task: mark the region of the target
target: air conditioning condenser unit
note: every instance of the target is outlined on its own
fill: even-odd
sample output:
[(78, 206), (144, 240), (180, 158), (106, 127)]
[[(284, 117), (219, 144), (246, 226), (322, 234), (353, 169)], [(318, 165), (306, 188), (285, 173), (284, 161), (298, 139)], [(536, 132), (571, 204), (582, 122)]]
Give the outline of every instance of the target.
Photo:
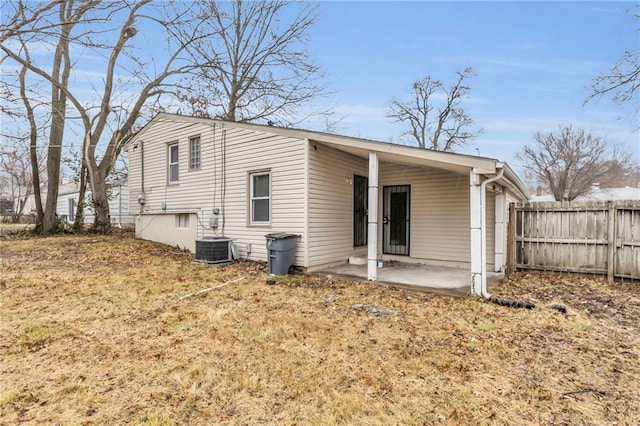
[(229, 263), (233, 260), (232, 247), (232, 241), (230, 238), (222, 237), (206, 237), (196, 240), (196, 246), (195, 261), (213, 264)]

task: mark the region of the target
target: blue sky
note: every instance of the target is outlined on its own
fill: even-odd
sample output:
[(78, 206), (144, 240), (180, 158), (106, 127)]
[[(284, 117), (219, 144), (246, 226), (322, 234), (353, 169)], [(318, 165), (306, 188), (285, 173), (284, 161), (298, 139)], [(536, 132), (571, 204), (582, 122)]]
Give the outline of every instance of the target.
[[(338, 121), (333, 130), (337, 133), (383, 141), (401, 143), (402, 126), (386, 118), (387, 105), (393, 97), (402, 98), (409, 95), (412, 82), (427, 75), (451, 84), (456, 72), (470, 65), (477, 74), (470, 82), (472, 96), (463, 104), (482, 133), (458, 152), (496, 158), (506, 161), (522, 175), (522, 166), (516, 156), (525, 144), (531, 143), (533, 133), (557, 130), (559, 125), (571, 125), (582, 128), (604, 137), (613, 144), (623, 144), (640, 158), (640, 117), (635, 115), (631, 105), (617, 106), (608, 98), (597, 99), (583, 106), (594, 77), (609, 70), (626, 51), (640, 48), (639, 20), (625, 10), (634, 8), (634, 2), (457, 2), (416, 1), (412, 2), (361, 2), (325, 1), (319, 3), (318, 21), (309, 34), (309, 53), (322, 68), (327, 83), (333, 93), (326, 98), (313, 100), (305, 110), (332, 108)], [(74, 80), (90, 99), (93, 92), (90, 83), (104, 76), (86, 53), (74, 71)], [(148, 42), (136, 46), (146, 49), (149, 43), (156, 43), (153, 29), (141, 32), (140, 37)], [(78, 144), (77, 124), (67, 133), (68, 145)], [(316, 120), (300, 124), (321, 131), (325, 123)], [(9, 74), (17, 69), (15, 64), (4, 64), (1, 72)]]
[(470, 82), (472, 96), (464, 105), (483, 132), (460, 152), (498, 158), (520, 168), (515, 155), (526, 144), (531, 142), (534, 131), (550, 131), (566, 124), (584, 128), (607, 138), (610, 142), (623, 144), (635, 152), (640, 152), (638, 121), (631, 106), (619, 107), (607, 98), (597, 99), (583, 106), (583, 102), (590, 92), (591, 80), (600, 73), (607, 71), (626, 51), (640, 47), (637, 19), (624, 11), (635, 6), (630, 2), (336, 2), (320, 2), (318, 22), (310, 34), (310, 52), (322, 67), (333, 94), (323, 102), (336, 105), (337, 133), (385, 141), (398, 141), (403, 128), (384, 117), (390, 98), (408, 96), (412, 81), (427, 74), (446, 83), (452, 81), (456, 71), (470, 65), (477, 74)]

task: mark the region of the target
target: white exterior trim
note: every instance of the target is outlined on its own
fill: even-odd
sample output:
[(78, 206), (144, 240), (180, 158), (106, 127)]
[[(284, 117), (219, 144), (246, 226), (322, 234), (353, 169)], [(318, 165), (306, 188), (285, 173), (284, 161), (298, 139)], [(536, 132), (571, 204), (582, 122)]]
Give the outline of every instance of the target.
[(378, 172), (379, 166), (377, 152), (369, 152), (369, 174), (368, 178), (369, 182), (368, 195), (368, 268), (368, 279), (371, 281), (377, 281), (377, 252), (378, 228), (377, 224), (378, 216)]
[(308, 139), (305, 139), (304, 156), (305, 169), (304, 182), (304, 237), (303, 241), (304, 253), (303, 257), (305, 265), (309, 265), (309, 249), (310, 245), (309, 240), (309, 217), (310, 207), (309, 186), (310, 178), (309, 165), (309, 155), (310, 143)]
[(477, 296), (481, 296), (487, 298), (491, 297), (487, 290), (487, 212), (486, 199), (487, 185), (501, 179), (504, 174), (504, 169), (500, 168), (495, 176), (486, 179), (480, 183), (482, 178), (478, 172), (474, 170), (470, 173), (471, 221), (471, 245), (472, 255), (471, 280), (471, 287), (472, 295)]
[(506, 214), (506, 196), (503, 190), (495, 195), (495, 228), (494, 237), (495, 241), (494, 252), (495, 259), (494, 262), (494, 272), (503, 272), (505, 264), (506, 230), (505, 226), (506, 226), (505, 220)]
[(481, 194), (480, 175), (472, 171), (470, 174), (470, 231), (471, 247), (471, 290), (473, 295), (480, 295), (482, 288), (482, 265), (483, 261), (482, 242), (482, 222), (483, 216), (481, 210)]

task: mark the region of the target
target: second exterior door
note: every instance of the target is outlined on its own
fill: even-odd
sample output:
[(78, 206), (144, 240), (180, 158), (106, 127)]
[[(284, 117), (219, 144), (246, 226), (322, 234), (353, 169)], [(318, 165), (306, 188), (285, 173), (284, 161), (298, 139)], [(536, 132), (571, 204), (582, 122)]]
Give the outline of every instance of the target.
[(354, 174), (353, 182), (354, 194), (353, 207), (354, 205), (353, 232), (353, 246), (355, 247), (366, 246), (368, 241), (367, 237), (368, 227), (367, 221), (368, 197), (368, 178)]
[(383, 254), (409, 255), (410, 243), (410, 185), (383, 186)]

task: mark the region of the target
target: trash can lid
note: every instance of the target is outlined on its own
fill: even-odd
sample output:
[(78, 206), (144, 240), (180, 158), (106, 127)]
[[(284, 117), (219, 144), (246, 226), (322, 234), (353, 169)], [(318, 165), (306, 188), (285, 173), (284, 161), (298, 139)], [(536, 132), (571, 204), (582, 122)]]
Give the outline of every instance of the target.
[(277, 233), (273, 233), (267, 234), (266, 233), (265, 238), (270, 239), (279, 239), (296, 238), (300, 236), (296, 234), (292, 234), (281, 232), (275, 232)]

